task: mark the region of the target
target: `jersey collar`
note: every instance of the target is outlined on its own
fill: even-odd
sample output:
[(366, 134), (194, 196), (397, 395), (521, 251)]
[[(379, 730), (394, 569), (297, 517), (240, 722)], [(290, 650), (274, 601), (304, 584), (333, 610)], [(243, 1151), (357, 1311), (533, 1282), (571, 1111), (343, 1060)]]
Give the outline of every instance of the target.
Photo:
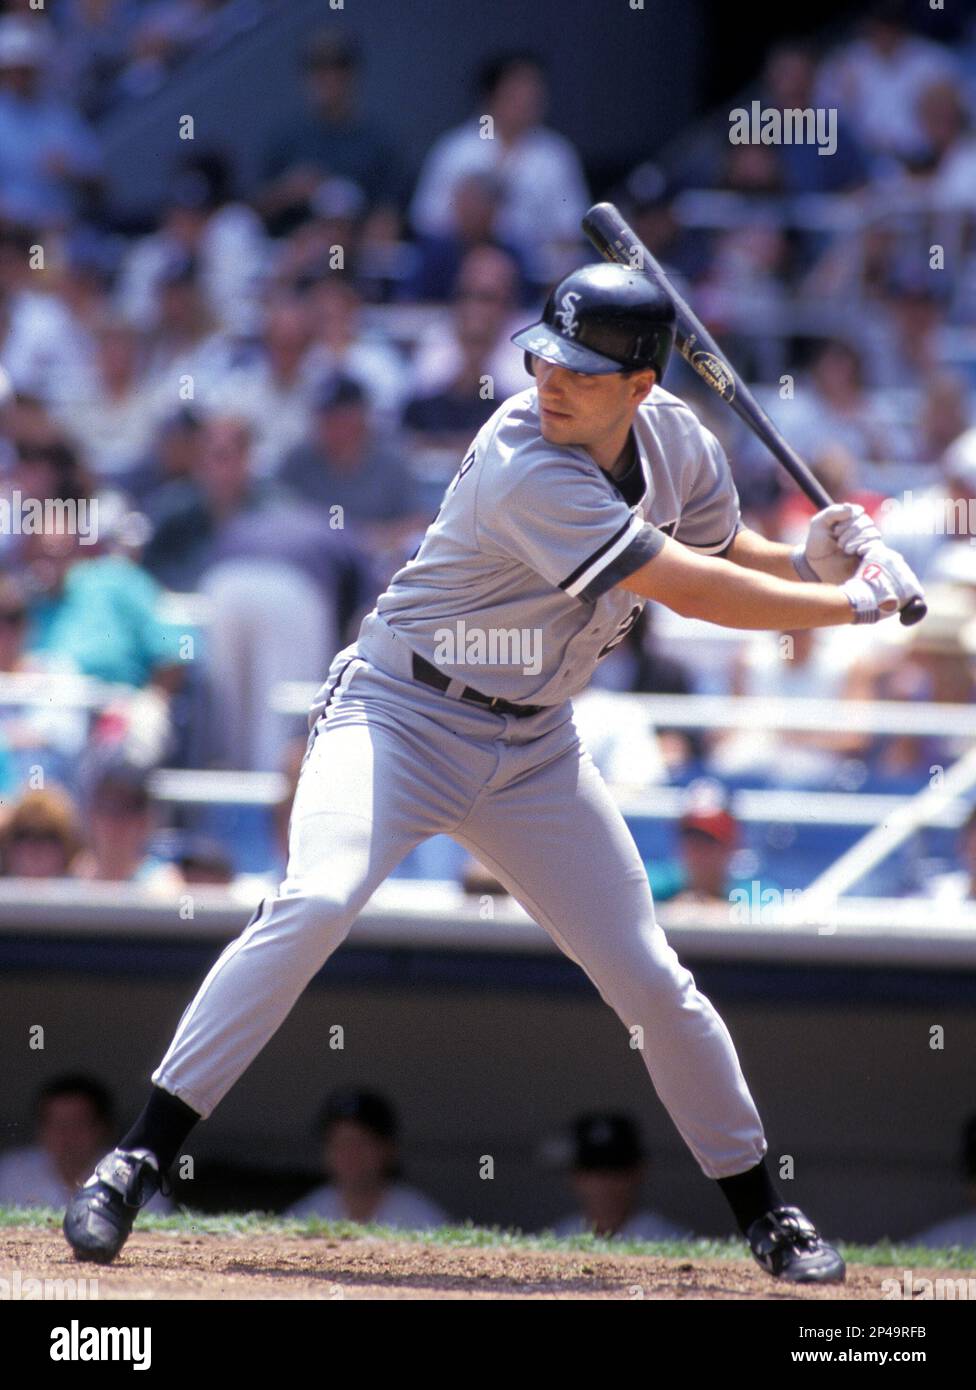
[[(649, 462), (642, 448), (636, 429), (632, 425), (631, 432), (637, 464), (643, 484), (640, 495), (632, 501), (625, 497), (631, 507), (641, 507), (653, 494), (652, 477)], [(608, 480), (623, 497), (623, 493), (617, 482), (610, 474), (606, 474)]]

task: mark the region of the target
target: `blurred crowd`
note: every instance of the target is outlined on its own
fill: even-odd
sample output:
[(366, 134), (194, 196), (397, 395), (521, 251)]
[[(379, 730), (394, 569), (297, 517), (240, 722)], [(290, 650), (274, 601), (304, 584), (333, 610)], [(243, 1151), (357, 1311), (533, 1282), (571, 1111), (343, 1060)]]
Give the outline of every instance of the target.
[[(392, 573), (411, 554), (473, 434), (506, 397), (530, 384), (509, 333), (530, 319), (555, 278), (596, 254), (580, 239), (580, 217), (592, 198), (611, 196), (682, 288), (833, 496), (863, 504), (929, 587), (931, 618), (918, 628), (722, 636), (656, 608), (599, 668), (592, 697), (624, 691), (971, 703), (976, 692), (976, 336), (970, 326), (976, 294), (976, 22), (957, 20), (951, 45), (919, 31), (898, 0), (881, 0), (819, 42), (777, 45), (741, 101), (769, 108), (837, 107), (837, 152), (824, 158), (813, 145), (730, 144), (727, 110), (709, 116), (607, 186), (594, 184), (573, 142), (547, 122), (549, 72), (531, 52), (491, 54), (478, 70), (470, 116), (435, 139), (419, 168), (411, 169), (389, 110), (366, 108), (362, 80), (370, 58), (338, 24), (310, 37), (300, 60), (304, 112), (280, 124), (270, 102), (261, 177), (243, 186), (230, 145), (174, 154), (162, 201), (136, 218), (114, 206), (106, 173), (105, 126), (276, 10), (272, 0), (55, 0), (38, 11), (27, 0), (3, 0), (0, 20), (0, 507), (14, 519), (26, 498), (89, 506), (90, 532), (0, 526), (0, 868), (4, 874), (226, 882), (237, 872), (232, 853), (186, 817), (152, 820), (154, 767), (284, 771), (290, 788), (300, 754), (303, 717), (274, 694), (283, 682), (317, 683)], [(632, 716), (597, 759), (645, 786), (711, 776), (727, 786), (914, 791), (960, 754), (959, 738), (827, 731), (785, 737), (773, 727), (688, 733)], [(688, 399), (730, 454), (747, 524), (776, 539), (798, 540), (813, 510), (738, 421), (678, 360), (665, 385)], [(275, 813), (268, 870), (277, 869), (287, 798)]]
[[(276, 1194), (274, 1174), (266, 1174), (261, 1206), (291, 1217), (382, 1226), (401, 1231), (426, 1231), (465, 1222), (467, 1213), (449, 1212), (407, 1179), (400, 1114), (389, 1098), (373, 1089), (345, 1085), (328, 1093), (314, 1119), (313, 1129), (320, 1171), (296, 1201), (286, 1201)], [(697, 1232), (657, 1208), (667, 1204), (660, 1173), (633, 1117), (625, 1113), (598, 1111), (575, 1116), (562, 1131), (539, 1137), (532, 1161), (547, 1174), (566, 1211), (545, 1228), (561, 1238), (588, 1234), (611, 1240), (664, 1242), (694, 1239)], [(50, 1078), (36, 1097), (32, 1142), (0, 1152), (0, 1206), (62, 1209), (116, 1135), (112, 1094), (94, 1077), (79, 1073)], [(935, 1249), (976, 1249), (976, 1112), (963, 1123), (957, 1167), (967, 1205), (955, 1215), (909, 1237), (909, 1242)], [(164, 1216), (179, 1207), (199, 1210), (193, 1192), (198, 1168), (181, 1162), (176, 1166), (193, 1178), (168, 1184), (148, 1205), (149, 1212)], [(208, 1194), (217, 1211), (234, 1210), (233, 1200), (217, 1192)]]

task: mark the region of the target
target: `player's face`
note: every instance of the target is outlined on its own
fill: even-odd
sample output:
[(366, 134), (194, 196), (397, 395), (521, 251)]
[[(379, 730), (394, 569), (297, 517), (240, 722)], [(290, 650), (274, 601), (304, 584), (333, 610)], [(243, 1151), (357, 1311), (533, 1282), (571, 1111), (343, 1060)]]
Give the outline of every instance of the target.
[(621, 373), (602, 375), (580, 374), (535, 357), (534, 366), (538, 395), (541, 432), (544, 438), (553, 444), (589, 447), (628, 426), (636, 409), (653, 383), (653, 371), (628, 377)]

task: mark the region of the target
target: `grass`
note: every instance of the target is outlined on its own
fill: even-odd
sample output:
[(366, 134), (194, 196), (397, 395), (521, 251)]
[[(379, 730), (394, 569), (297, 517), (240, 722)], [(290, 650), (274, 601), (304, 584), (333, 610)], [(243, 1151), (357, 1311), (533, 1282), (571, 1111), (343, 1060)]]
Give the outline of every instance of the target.
[[(408, 1235), (383, 1226), (325, 1221), (316, 1217), (290, 1218), (264, 1213), (201, 1215), (186, 1210), (167, 1216), (144, 1214), (139, 1218), (138, 1229), (145, 1232), (245, 1237), (283, 1235), (356, 1239), (365, 1235), (393, 1241), (407, 1239), (436, 1247), (502, 1249), (641, 1255), (689, 1260), (749, 1258), (742, 1240), (706, 1238), (665, 1242), (613, 1241), (586, 1235), (558, 1238), (550, 1234), (526, 1234), (516, 1229), (484, 1228), (467, 1223)], [(871, 1245), (838, 1243), (842, 1254), (849, 1265), (871, 1265), (913, 1269), (924, 1268), (976, 1269), (976, 1250), (955, 1248), (935, 1249), (886, 1241)], [(49, 1208), (29, 1209), (0, 1206), (0, 1228), (60, 1229), (62, 1213)]]

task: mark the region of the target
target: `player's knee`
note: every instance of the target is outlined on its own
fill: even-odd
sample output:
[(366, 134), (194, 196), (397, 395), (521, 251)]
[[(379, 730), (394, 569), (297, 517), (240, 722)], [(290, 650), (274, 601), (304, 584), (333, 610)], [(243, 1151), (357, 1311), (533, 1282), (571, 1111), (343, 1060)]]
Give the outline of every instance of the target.
[(306, 921), (313, 931), (325, 933), (348, 930), (367, 900), (369, 894), (344, 886), (332, 886), (312, 884), (302, 896)]

